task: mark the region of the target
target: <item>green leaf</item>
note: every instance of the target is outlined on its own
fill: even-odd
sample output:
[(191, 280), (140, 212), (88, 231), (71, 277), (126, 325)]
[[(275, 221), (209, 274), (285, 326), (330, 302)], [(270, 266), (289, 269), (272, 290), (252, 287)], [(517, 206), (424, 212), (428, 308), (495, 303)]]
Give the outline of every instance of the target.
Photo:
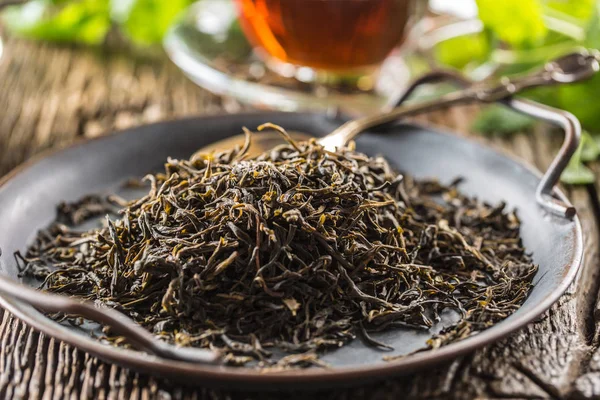
[[(113, 15), (117, 15), (121, 19), (122, 29), (126, 36), (136, 44), (145, 46), (160, 43), (164, 35), (180, 12), (188, 6), (191, 2), (190, 0), (128, 0), (125, 6), (119, 5), (120, 10), (114, 11), (115, 7), (113, 4)], [(118, 0), (113, 0), (112, 4), (121, 2)]]
[(487, 107), (478, 114), (473, 123), (472, 128), (476, 132), (488, 135), (499, 135), (504, 136), (527, 130), (536, 122), (532, 118), (516, 112), (506, 107), (495, 104)]
[(594, 8), (596, 4), (596, 0), (545, 0), (545, 5), (550, 8), (561, 12), (566, 15), (585, 21), (589, 20), (592, 16), (594, 12)]
[(544, 23), (542, 6), (538, 0), (476, 0), (479, 12), (479, 17), (482, 21), (487, 29), (491, 31), (501, 40), (515, 47), (532, 47), (542, 42), (547, 34), (547, 29)]
[[(594, 155), (590, 153), (584, 156), (585, 151), (584, 150), (586, 146), (593, 146), (592, 143), (596, 143), (586, 131), (583, 136), (580, 144), (561, 176), (561, 181), (565, 183), (574, 185), (593, 184), (595, 181), (595, 175), (588, 167), (583, 164), (585, 157), (589, 157), (593, 159)], [(598, 152), (596, 152), (594, 156), (598, 157)], [(590, 152), (589, 148), (587, 151)]]
[(586, 166), (580, 162), (570, 162), (566, 169), (563, 172), (561, 176), (561, 181), (568, 184), (575, 185), (593, 184), (595, 181), (595, 176), (593, 172)]
[(483, 34), (460, 36), (439, 43), (435, 48), (435, 56), (440, 62), (448, 66), (461, 69), (474, 62), (479, 63), (483, 62), (488, 56), (490, 48), (487, 37)]
[(600, 48), (600, 1), (594, 5), (593, 14), (588, 24), (586, 32), (586, 38), (584, 43), (586, 47), (598, 49)]
[(60, 2), (61, 6), (56, 6), (51, 0), (34, 0), (23, 5), (10, 7), (5, 10), (2, 15), (2, 20), (9, 30), (25, 37), (62, 42), (78, 42), (88, 44), (98, 44), (103, 41), (110, 27), (110, 21), (108, 5), (107, 1), (91, 0), (83, 0), (67, 2)]
[(557, 86), (556, 90), (557, 94), (558, 106), (572, 113), (578, 118), (585, 129), (592, 130), (597, 130), (600, 125), (600, 114), (598, 107), (597, 99), (600, 92), (600, 75), (596, 76), (585, 82), (574, 84)]
[[(600, 112), (598, 112), (597, 98), (600, 91), (600, 74), (596, 74), (593, 78), (583, 82), (575, 84), (569, 84), (546, 88), (540, 88), (527, 92), (526, 97), (536, 100), (555, 107), (561, 108), (574, 114), (580, 121), (583, 127), (590, 131), (597, 131), (600, 126)], [(583, 45), (589, 48), (600, 49), (600, 3), (596, 3), (594, 9), (593, 15), (589, 22), (586, 32), (586, 37)]]
[(590, 133), (586, 131), (583, 131), (582, 136), (581, 145), (580, 143), (581, 148), (581, 152), (580, 157), (582, 162), (589, 162), (597, 160), (600, 155), (600, 146), (596, 139), (592, 137)]
[(600, 135), (598, 134), (592, 134), (591, 136), (594, 141), (599, 148), (600, 148)]

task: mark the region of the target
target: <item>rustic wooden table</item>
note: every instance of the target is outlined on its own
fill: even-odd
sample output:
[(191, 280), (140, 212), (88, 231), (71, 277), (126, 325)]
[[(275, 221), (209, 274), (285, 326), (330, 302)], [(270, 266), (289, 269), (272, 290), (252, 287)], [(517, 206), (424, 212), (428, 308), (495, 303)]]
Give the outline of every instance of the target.
[[(179, 386), (158, 377), (149, 376), (103, 362), (70, 346), (38, 333), (5, 312), (0, 327), (0, 398), (62, 399), (71, 398), (191, 399), (308, 397), (361, 398), (600, 398), (600, 359), (598, 327), (600, 311), (597, 301), (600, 279), (598, 272), (598, 225), (597, 200), (593, 187), (579, 187), (566, 190), (581, 216), (585, 238), (585, 264), (576, 282), (555, 306), (535, 323), (508, 339), (444, 366), (408, 377), (393, 379), (363, 387), (313, 393), (246, 393)], [(41, 150), (63, 146), (81, 137), (90, 138), (135, 125), (183, 116), (237, 111), (241, 107), (233, 101), (220, 99), (189, 82), (163, 55), (134, 57), (126, 50), (94, 50), (46, 45), (8, 38), (0, 65), (0, 176)], [(517, 135), (509, 140), (486, 140), (492, 145), (513, 153), (544, 171), (560, 143), (561, 137), (543, 125), (531, 133)], [(466, 136), (473, 109), (459, 108), (421, 118), (422, 122), (444, 125)]]

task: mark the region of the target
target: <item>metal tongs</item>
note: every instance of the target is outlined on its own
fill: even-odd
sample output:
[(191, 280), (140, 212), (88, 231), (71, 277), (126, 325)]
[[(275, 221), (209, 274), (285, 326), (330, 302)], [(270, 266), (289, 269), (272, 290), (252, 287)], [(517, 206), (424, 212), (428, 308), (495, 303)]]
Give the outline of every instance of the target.
[[(319, 139), (319, 143), (331, 150), (343, 146), (367, 129), (386, 124), (402, 118), (457, 104), (500, 102), (522, 113), (547, 121), (565, 130), (565, 140), (559, 152), (537, 187), (536, 196), (538, 203), (550, 212), (564, 218), (572, 218), (576, 209), (552, 196), (553, 189), (565, 167), (576, 150), (580, 140), (581, 130), (579, 122), (572, 114), (530, 101), (514, 99), (513, 95), (527, 88), (577, 82), (592, 77), (600, 68), (600, 53), (582, 51), (569, 54), (547, 63), (541, 70), (511, 79), (504, 77), (498, 82), (473, 82), (453, 72), (445, 71), (436, 71), (421, 77), (412, 83), (396, 103), (396, 107), (388, 111), (384, 111), (345, 123), (328, 135)], [(160, 341), (149, 332), (115, 309), (95, 307), (93, 303), (55, 294), (46, 293), (8, 279), (0, 274), (0, 292), (46, 312), (59, 312), (77, 315), (107, 325), (124, 337), (135, 347), (160, 357), (196, 363), (218, 363), (222, 357), (217, 351), (177, 346)], [(402, 105), (419, 85), (445, 80), (451, 81), (465, 88), (433, 100), (406, 105)], [(272, 147), (274, 138), (266, 133), (254, 137), (253, 147), (266, 150)], [(230, 137), (226, 143), (233, 143)]]

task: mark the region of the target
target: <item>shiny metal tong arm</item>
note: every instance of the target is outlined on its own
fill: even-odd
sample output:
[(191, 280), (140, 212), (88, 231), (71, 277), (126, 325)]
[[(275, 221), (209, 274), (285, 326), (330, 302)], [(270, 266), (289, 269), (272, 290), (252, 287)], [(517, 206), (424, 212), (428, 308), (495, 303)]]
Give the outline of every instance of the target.
[[(510, 78), (504, 77), (497, 81), (474, 82), (452, 71), (440, 70), (424, 75), (413, 82), (395, 103), (395, 107), (363, 118), (347, 122), (325, 137), (319, 140), (325, 146), (331, 148), (342, 146), (367, 129), (393, 122), (403, 118), (455, 105), (481, 102), (486, 103), (499, 102), (519, 112), (551, 123), (563, 129), (565, 133), (565, 141), (537, 188), (536, 195), (538, 203), (550, 212), (571, 218), (576, 212), (572, 205), (563, 203), (552, 196), (552, 192), (559, 179), (562, 172), (575, 152), (580, 142), (581, 128), (579, 121), (570, 113), (531, 101), (513, 98), (514, 94), (530, 88), (577, 82), (590, 78), (600, 69), (600, 53), (582, 50), (561, 57), (547, 63), (540, 70), (520, 76)], [(424, 84), (440, 81), (451, 81), (464, 88), (432, 100), (408, 104), (404, 104), (416, 88)]]

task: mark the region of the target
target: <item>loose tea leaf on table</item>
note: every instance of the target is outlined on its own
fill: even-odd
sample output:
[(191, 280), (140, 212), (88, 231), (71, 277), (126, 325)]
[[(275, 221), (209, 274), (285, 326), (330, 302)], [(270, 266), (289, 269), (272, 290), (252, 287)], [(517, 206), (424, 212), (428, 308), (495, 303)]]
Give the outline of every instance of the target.
[[(387, 347), (368, 336), (374, 332), (401, 326), (429, 330), (445, 310), (455, 310), (461, 319), (430, 339), (428, 347), (437, 347), (467, 337), (505, 318), (519, 308), (531, 289), (531, 281), (537, 269), (521, 245), (518, 217), (502, 204), (491, 206), (460, 194), (457, 181), (447, 187), (434, 180), (416, 180), (397, 174), (383, 157), (370, 157), (354, 150), (352, 145), (333, 154), (314, 141), (294, 142), (283, 132), (288, 142), (253, 159), (245, 156), (252, 135), (248, 132), (245, 146), (216, 154), (196, 154), (189, 160), (168, 159), (164, 172), (145, 177), (151, 187), (144, 197), (125, 203), (117, 219), (107, 217), (103, 227), (82, 232), (65, 224), (105, 211), (105, 203), (95, 197), (61, 208), (58, 221), (41, 233), (24, 256), (15, 254), (24, 274), (44, 277), (43, 290), (86, 299), (119, 310), (162, 339), (180, 345), (222, 350), (228, 363), (278, 367), (321, 365), (317, 351), (340, 347), (359, 336), (373, 346)], [(273, 350), (290, 354), (282, 358), (270, 357)], [(106, 339), (123, 342), (106, 329)]]

